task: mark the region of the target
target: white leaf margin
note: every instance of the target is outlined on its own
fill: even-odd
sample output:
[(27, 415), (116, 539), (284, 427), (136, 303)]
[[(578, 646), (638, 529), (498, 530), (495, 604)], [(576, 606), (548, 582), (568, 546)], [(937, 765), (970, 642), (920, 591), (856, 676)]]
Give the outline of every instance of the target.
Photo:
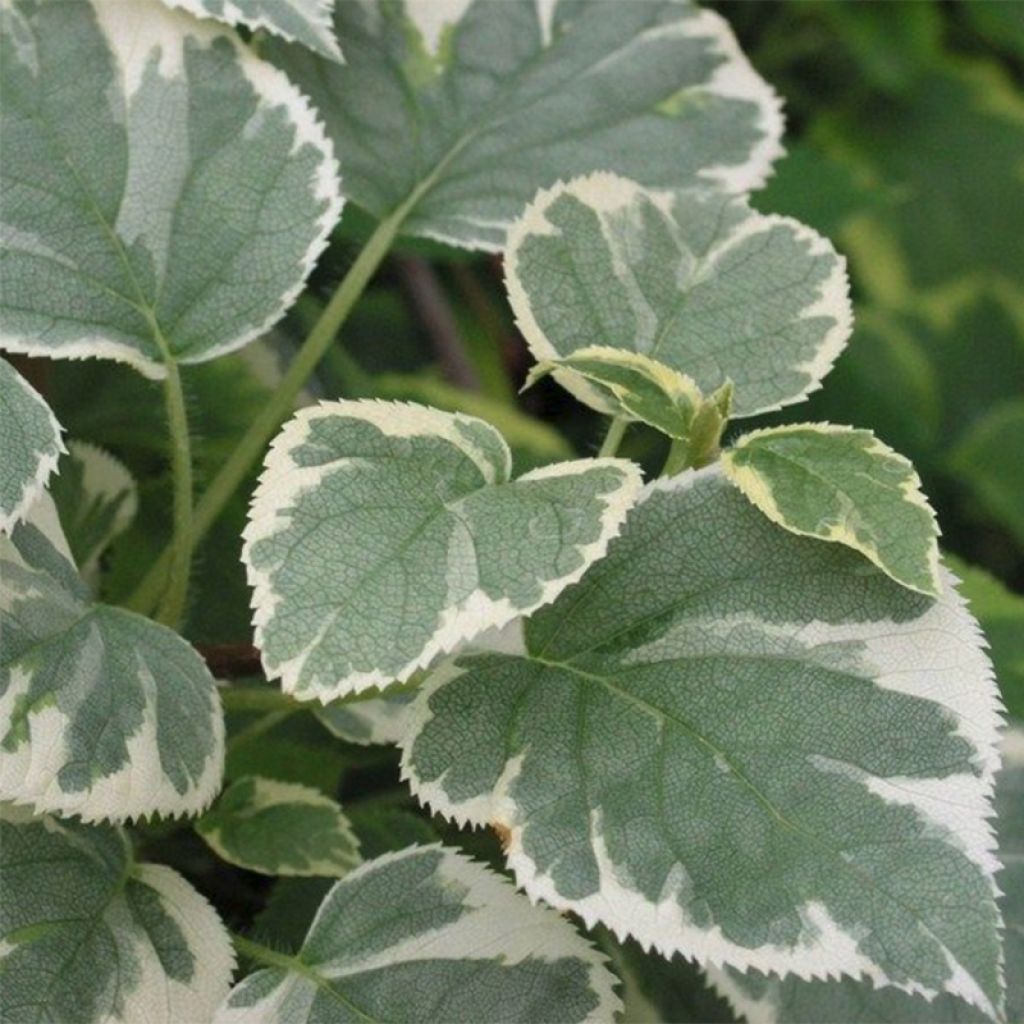
[[(263, 29), (288, 41), (313, 49), (312, 43), (299, 38), (282, 28), (274, 19), (262, 14), (248, 15), (229, 0), (223, 0), (223, 8), (221, 12), (212, 11), (203, 0), (162, 0), (169, 7), (184, 10), (196, 17), (203, 19), (215, 19), (231, 25), (243, 24), (253, 31)], [(300, 13), (309, 26), (311, 37), (316, 39), (318, 44), (314, 51), (341, 63), (345, 62), (333, 28), (334, 0), (276, 0), (276, 2), (287, 4)]]
[[(322, 155), (312, 187), (312, 199), (326, 203), (314, 237), (300, 261), (299, 279), (283, 292), (275, 309), (260, 323), (199, 353), (198, 357), (177, 360), (184, 364), (204, 362), (241, 348), (266, 333), (298, 298), (344, 207), (338, 163), (331, 140), (310, 101), (296, 88), (282, 71), (255, 56), (230, 29), (208, 20), (199, 21), (184, 12), (168, 9), (162, 0), (79, 0), (90, 4), (120, 72), (126, 101), (138, 90), (148, 61), (155, 49), (159, 56), (159, 73), (167, 80), (175, 80), (181, 72), (186, 38), (207, 49), (219, 40), (227, 40), (235, 50), (240, 68), (259, 98), (271, 108), (283, 108), (295, 134), (292, 153), (308, 143)], [(124, 363), (151, 380), (164, 380), (167, 368), (133, 347), (98, 334), (50, 346), (40, 345), (21, 334), (11, 334), (0, 329), (0, 350), (52, 359), (104, 358)]]
[[(304, 662), (320, 638), (285, 663), (271, 663), (264, 649), (265, 634), (279, 601), (270, 572), (252, 565), (252, 548), (259, 542), (286, 530), (291, 522), (287, 511), (303, 492), (315, 488), (326, 473), (336, 469), (342, 458), (326, 466), (296, 467), (290, 452), (305, 443), (316, 420), (339, 416), (371, 423), (389, 437), (437, 437), (455, 446), (475, 462), (488, 484), (507, 483), (511, 474), (511, 452), (500, 432), (486, 421), (459, 413), (450, 413), (413, 403), (372, 400), (321, 401), (318, 406), (301, 409), (287, 422), (272, 443), (251, 503), (249, 520), (243, 533), (242, 559), (252, 591), (253, 628), (267, 678), (280, 678), (284, 692), (295, 693)], [(453, 607), (444, 610), (439, 625), (423, 650), (393, 676), (374, 670), (349, 673), (330, 686), (320, 686), (315, 696), (323, 703), (409, 679), (414, 673), (463, 643), (491, 629), (498, 629), (550, 602), (568, 585), (578, 581), (592, 564), (604, 555), (611, 540), (618, 534), (643, 485), (639, 468), (626, 459), (578, 459), (538, 468), (518, 477), (515, 482), (583, 474), (597, 468), (615, 467), (622, 476), (622, 486), (604, 497), (600, 535), (594, 542), (577, 548), (582, 564), (573, 572), (546, 582), (537, 601), (525, 608), (514, 607), (507, 599), (494, 600), (478, 589)], [(501, 451), (501, 465), (494, 464), (493, 455), (456, 430), (455, 423), (490, 432), (496, 448)]]
[[(589, 987), (599, 1002), (586, 1020), (608, 1022), (623, 1008), (614, 988), (618, 981), (608, 968), (608, 958), (581, 936), (569, 921), (548, 908), (522, 897), (511, 882), (456, 850), (438, 844), (416, 845), (369, 860), (336, 884), (322, 902), (306, 936), (313, 936), (339, 888), (407, 859), (440, 852), (442, 857), (434, 876), (465, 892), (461, 899), (470, 912), (431, 932), (412, 936), (387, 949), (353, 960), (340, 971), (330, 971), (330, 964), (313, 966), (332, 979), (343, 979), (346, 974), (384, 969), (395, 964), (436, 959), (498, 960), (512, 966), (530, 958), (553, 962), (566, 958), (582, 961), (588, 969)], [(217, 1024), (277, 1024), (277, 1011), (295, 985), (309, 983), (289, 972), (287, 979), (257, 1005), (233, 1008), (224, 1003), (214, 1019)], [(258, 976), (258, 972), (239, 983), (234, 992)]]
[(39, 405), (45, 413), (51, 434), (46, 449), (36, 453), (37, 461), (34, 475), (25, 478), (20, 495), (9, 509), (0, 508), (0, 534), (9, 534), (17, 524), (28, 516), (30, 509), (45, 490), (47, 483), (57, 467), (61, 455), (67, 451), (62, 435), (63, 429), (46, 401), (10, 363), (3, 359), (0, 363), (0, 377), (9, 378), (14, 387), (18, 388), (30, 401)]
[[(564, 195), (574, 198), (596, 213), (614, 263), (617, 250), (607, 216), (625, 210), (642, 197), (657, 207), (666, 218), (672, 218), (675, 201), (674, 189), (647, 188), (632, 180), (610, 172), (599, 171), (541, 188), (509, 231), (504, 260), (504, 284), (519, 329), (537, 363), (560, 361), (566, 357), (552, 345), (534, 315), (532, 302), (519, 274), (519, 251), (527, 238), (558, 235), (560, 230), (546, 218), (547, 210)], [(835, 259), (831, 274), (819, 288), (817, 300), (802, 310), (799, 320), (825, 316), (834, 319), (813, 359), (792, 368), (809, 377), (800, 394), (732, 417), (743, 418), (774, 411), (803, 400), (818, 389), (844, 349), (854, 327), (846, 259), (826, 237), (791, 217), (758, 212), (743, 195), (730, 196), (729, 203), (749, 213), (733, 232), (717, 240), (704, 256), (702, 273), (707, 276), (726, 253), (751, 235), (777, 227), (787, 228), (796, 240), (806, 244), (810, 256), (826, 255)], [(556, 369), (552, 375), (579, 400), (602, 413), (614, 415), (618, 412), (592, 385), (571, 370)], [(676, 190), (702, 194), (709, 190), (697, 188)]]
[[(588, 929), (601, 922), (620, 939), (634, 938), (646, 952), (653, 949), (667, 958), (679, 954), (707, 969), (732, 967), (813, 981), (863, 977), (877, 986), (890, 985), (930, 999), (939, 994), (918, 984), (898, 985), (857, 950), (855, 940), (841, 929), (821, 903), (810, 902), (801, 909), (812, 941), (797, 956), (784, 947), (768, 945), (755, 949), (735, 945), (716, 925), (710, 932), (686, 923), (672, 892), (654, 905), (619, 877), (602, 838), (599, 812), (592, 812), (590, 840), (600, 875), (599, 891), (579, 901), (560, 896), (550, 876), (540, 872), (522, 848), (523, 828), (510, 790), (522, 768), (523, 754), (509, 760), (492, 793), (453, 803), (444, 791), (444, 775), (429, 783), (416, 776), (411, 757), (416, 738), (433, 716), (428, 704), (432, 695), (465, 672), (452, 657), (441, 664), (423, 683), (406, 719), (407, 731), (401, 743), (401, 776), (422, 805), (463, 827), (499, 826), (508, 865), (529, 899), (580, 915)], [(918, 622), (924, 625), (917, 648), (927, 667), (911, 674), (899, 667), (902, 639), (897, 632), (868, 638), (862, 655), (874, 664), (887, 663), (895, 667), (875, 679), (884, 688), (936, 702), (935, 693), (952, 684), (955, 690), (942, 701), (958, 719), (958, 733), (974, 747), (980, 773), (951, 776), (937, 780), (859, 776), (867, 788), (884, 800), (913, 807), (925, 822), (951, 834), (963, 851), (984, 873), (994, 898), (1000, 894), (994, 877), (1000, 869), (994, 823), (993, 794), (1001, 759), (999, 741), (1005, 712), (982, 631), (957, 589), (958, 577), (943, 567), (944, 593)], [(952, 975), (946, 990), (997, 1018), (997, 1010), (977, 984), (948, 954)], [(848, 640), (866, 641), (855, 623), (845, 627), (810, 621), (800, 636), (808, 644)], [(636, 507), (657, 492), (689, 489), (699, 477), (722, 472), (714, 465), (650, 482), (643, 490)], [(950, 822), (949, 812), (963, 812)]]

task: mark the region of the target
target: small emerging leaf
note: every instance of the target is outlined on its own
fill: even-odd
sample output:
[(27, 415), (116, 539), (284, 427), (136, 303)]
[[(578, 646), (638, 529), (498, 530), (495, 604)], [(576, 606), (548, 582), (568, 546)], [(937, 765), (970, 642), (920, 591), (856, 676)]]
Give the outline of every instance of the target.
[(744, 437), (722, 457), (726, 474), (767, 517), (791, 532), (843, 544), (860, 552), (899, 583), (922, 593), (937, 597), (940, 591), (937, 523), (910, 462), (877, 439), (870, 431), (824, 424), (801, 424), (754, 431)]
[(343, 1024), (354, 1019), (433, 1023), (439, 1021), (609, 1021), (621, 1005), (613, 990), (614, 980), (600, 955), (551, 909), (532, 905), (505, 880), (453, 850), (437, 846), (414, 847), (370, 861), (338, 883), (327, 894), (296, 957), (280, 957), (281, 965), (257, 971), (236, 986), (216, 1017), (216, 1024), (313, 1024)]
[(359, 745), (397, 744), (405, 731), (408, 706), (415, 696), (414, 691), (399, 690), (356, 701), (335, 702), (315, 710), (316, 716), (329, 731), (342, 740)]
[(71, 3), (13, 0), (0, 11), (0, 78), (4, 99), (0, 116), (0, 180), (4, 193), (3, 260), (0, 275), (0, 348), (59, 358), (101, 357), (124, 361), (149, 377), (163, 377), (165, 361), (201, 362), (238, 348), (263, 333), (290, 305), (322, 249), (341, 209), (333, 151), (306, 100), (278, 70), (255, 57), (231, 31), (165, 7), (157, 0), (79, 0)]
[(196, 16), (213, 18), (234, 25), (241, 24), (254, 31), (264, 29), (284, 39), (302, 44), (330, 60), (342, 61), (342, 55), (338, 42), (334, 35), (332, 21), (335, 0), (163, 0), (170, 8), (181, 8)]
[(324, 701), (407, 677), (460, 642), (547, 604), (603, 554), (640, 490), (639, 470), (625, 460), (603, 459), (553, 464), (510, 481), (510, 451), (500, 434), (484, 421), (409, 404), (342, 400), (299, 412), (275, 439), (252, 504), (243, 555), (252, 587), (257, 641), (268, 676), (281, 678), (286, 691)]
[(728, 482), (717, 465), (650, 484), (605, 557), (574, 586), (526, 621), (520, 653), (462, 653), (436, 670), (420, 688), (403, 742), (403, 771), (421, 800), (461, 823), (500, 825), (506, 832), (508, 862), (528, 894), (662, 951), (719, 964), (811, 978), (864, 975), (878, 986), (956, 995), (992, 1015), (1002, 1004), (995, 845), (989, 824), (1002, 709), (976, 624), (948, 579), (938, 600), (907, 590), (846, 547), (793, 535), (769, 521)]
[[(733, 415), (743, 418), (798, 401), (818, 386), (849, 337), (852, 323), (844, 261), (825, 238), (791, 219), (757, 213), (744, 198), (699, 188), (651, 189), (612, 174), (597, 173), (539, 192), (509, 233), (505, 270), (509, 298), (523, 333), (537, 361), (559, 360), (595, 345), (639, 353), (690, 377), (706, 395), (731, 380), (735, 386)], [(602, 411), (613, 412), (600, 390), (564, 371), (559, 378), (577, 397)]]
[(60, 426), (46, 402), (6, 360), (0, 360), (0, 499), (0, 532), (7, 533), (13, 528), (40, 494), (57, 465), (60, 454), (64, 451)]
[(221, 858), (240, 867), (270, 875), (319, 876), (342, 877), (360, 863), (359, 843), (339, 805), (335, 801), (308, 787), (256, 776), (246, 776), (233, 782), (196, 824), (196, 831)]
[(568, 370), (578, 374), (599, 388), (615, 409), (615, 413), (647, 424), (673, 438), (684, 439), (688, 437), (693, 419), (703, 399), (700, 390), (689, 377), (639, 353), (609, 347), (594, 346), (581, 349), (563, 358), (547, 360), (536, 365), (527, 377), (525, 388), (548, 374)]
[(235, 958), (226, 931), (213, 909), (177, 872), (165, 866), (134, 863), (129, 842), (120, 830), (107, 826), (86, 826), (49, 817), (32, 818), (24, 808), (0, 808), (0, 935), (4, 936), (0, 953), (0, 1019), (7, 1021), (84, 1021), (165, 1024), (208, 1021), (228, 991)]
[(220, 784), (224, 760), (223, 718), (214, 682), (202, 659), (180, 636), (165, 627), (126, 610), (95, 603), (70, 560), (52, 503), (46, 497), (10, 537), (0, 539), (0, 799), (32, 804), (38, 810), (81, 816), (85, 821), (130, 819), (153, 814), (175, 815), (199, 812), (209, 803)]

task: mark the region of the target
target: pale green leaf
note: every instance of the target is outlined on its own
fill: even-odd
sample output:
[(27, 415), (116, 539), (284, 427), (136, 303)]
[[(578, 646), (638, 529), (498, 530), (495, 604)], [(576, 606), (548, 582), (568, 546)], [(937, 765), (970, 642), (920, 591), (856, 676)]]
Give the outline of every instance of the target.
[(337, 218), (341, 206), (331, 146), (305, 99), (278, 70), (258, 59), (228, 30), (166, 8), (157, 0), (83, 0), (73, 3), (15, 1), (3, 9), (0, 137), (4, 256), (0, 273), (0, 348), (62, 358), (102, 357), (123, 360), (150, 377), (162, 377), (167, 359), (197, 363), (240, 347), (274, 323), (298, 293)]
[[(653, 190), (612, 174), (597, 173), (539, 192), (510, 232), (505, 267), (509, 299), (531, 351), (539, 361), (560, 359), (596, 344), (640, 353), (690, 377), (705, 394), (732, 380), (735, 386), (734, 416), (749, 416), (798, 401), (818, 386), (849, 337), (852, 320), (844, 261), (824, 238), (792, 219), (756, 213), (744, 198), (704, 189)], [(582, 400), (610, 412), (599, 391), (564, 370), (555, 375)]]
[(334, 35), (332, 21), (335, 0), (163, 0), (170, 7), (183, 9), (199, 17), (208, 17), (234, 25), (241, 24), (254, 31), (264, 29), (287, 40), (299, 43), (332, 60), (342, 61), (341, 49)]
[(138, 486), (124, 465), (104, 450), (87, 442), (72, 440), (51, 488), (51, 492), (74, 560), (86, 581), (94, 582), (98, 573), (100, 557), (114, 539), (132, 524), (138, 509)]
[(333, 800), (309, 787), (256, 776), (246, 776), (233, 782), (196, 824), (197, 832), (221, 858), (238, 866), (265, 874), (275, 875), (343, 877), (360, 863), (359, 843), (339, 805)]
[(713, 466), (650, 485), (606, 556), (573, 588), (527, 620), (521, 654), (462, 654), (432, 674), (419, 693), (403, 743), (403, 769), (420, 799), (459, 822), (499, 824), (507, 832), (509, 864), (528, 893), (657, 949), (712, 963), (820, 978), (849, 973), (908, 990), (955, 993), (990, 1013), (1002, 1004), (990, 797), (998, 761), (999, 699), (976, 625), (948, 579), (939, 600), (903, 589), (852, 550), (783, 531), (760, 513)]
[(397, 744), (404, 733), (408, 706), (414, 696), (413, 691), (399, 689), (394, 692), (386, 692), (379, 696), (356, 701), (335, 702), (314, 711), (317, 717), (337, 738), (359, 745)]
[(81, 816), (83, 820), (125, 820), (152, 814), (175, 815), (200, 812), (219, 788), (224, 759), (223, 720), (214, 682), (201, 657), (172, 630), (130, 612), (94, 602), (76, 571), (59, 530), (52, 503), (48, 500), (0, 544), (0, 798), (33, 805), (38, 810)]
[(0, 811), (0, 977), (0, 1018), (5, 1021), (114, 1022), (157, 1024), (198, 1024), (209, 1019), (227, 994), (235, 959), (227, 933), (212, 907), (175, 871), (165, 866), (134, 863), (129, 840), (117, 829), (107, 826), (86, 826), (49, 817), (33, 818), (22, 809), (8, 807)]
[(571, 371), (596, 386), (618, 415), (647, 424), (674, 438), (684, 439), (689, 436), (691, 426), (703, 397), (692, 379), (638, 352), (601, 346), (590, 346), (576, 351), (564, 357), (538, 363), (527, 377), (526, 387), (532, 386), (539, 379), (558, 370)]
[(43, 489), (55, 469), (64, 446), (61, 437), (61, 427), (43, 399), (6, 360), (0, 360), (0, 503), (0, 532), (8, 533), (22, 517)]
[(603, 169), (630, 175), (650, 186), (674, 187), (703, 180), (737, 193), (761, 185), (779, 154), (782, 125), (779, 100), (742, 55), (729, 28), (719, 16), (684, 2), (627, 3), (478, 0), (411, 0), (392, 2), (338, 3), (335, 33), (347, 48), (345, 65), (313, 57), (298, 47), (274, 43), (265, 51), (308, 94), (324, 117), (340, 158), (345, 195), (381, 219), (408, 201), (413, 205), (401, 230), (469, 248), (501, 249), (509, 226), (538, 189), (562, 179)]
[(557, 463), (510, 480), (510, 451), (500, 434), (484, 421), (409, 404), (368, 401), (331, 402), (299, 412), (279, 434), (272, 447), (252, 505), (243, 554), (252, 587), (256, 638), (268, 676), (281, 679), (285, 691), (324, 702), (408, 677), (439, 654), (492, 627), (498, 627), (549, 602), (602, 555), (640, 491), (639, 471), (631, 462), (609, 459)]
[(859, 551), (895, 580), (912, 589), (935, 597), (940, 591), (936, 517), (920, 488), (920, 481), (911, 463), (865, 430), (819, 423), (788, 425), (749, 432), (722, 456), (725, 474), (770, 520), (795, 533), (845, 545)]
[(455, 1021), (608, 1021), (620, 1005), (602, 956), (577, 934), (570, 923), (545, 907), (533, 906), (505, 880), (453, 850), (437, 846), (411, 847), (370, 861), (338, 883), (327, 894), (296, 957), (280, 955), (274, 967), (257, 971), (235, 987), (215, 1019), (218, 1024), (340, 1024), (354, 1020), (422, 1022)]
[[(749, 1024), (871, 1024), (888, 1021), (921, 1024), (938, 1024), (985, 1021), (989, 1018), (957, 997), (943, 995), (930, 1002), (891, 988), (878, 990), (863, 982), (850, 979), (834, 982), (810, 982), (740, 973), (731, 969), (710, 971), (713, 983)], [(1003, 867), (998, 880), (1003, 893), (1000, 901), (1005, 921), (1004, 943), (1005, 971), (1008, 991), (1006, 1020), (1013, 1021), (1024, 1019), (1024, 731), (1018, 726), (1008, 730), (1003, 739), (1004, 764), (996, 786), (995, 804), (999, 819), (1000, 857)]]

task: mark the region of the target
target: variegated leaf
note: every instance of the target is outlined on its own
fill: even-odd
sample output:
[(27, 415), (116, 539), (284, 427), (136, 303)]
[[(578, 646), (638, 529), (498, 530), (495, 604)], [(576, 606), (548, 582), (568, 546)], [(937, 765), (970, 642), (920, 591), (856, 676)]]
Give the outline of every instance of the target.
[(74, 561), (80, 568), (83, 578), (93, 584), (98, 574), (100, 557), (114, 539), (132, 524), (138, 509), (138, 486), (123, 464), (101, 448), (86, 442), (71, 440), (51, 490)]
[(725, 475), (771, 520), (794, 533), (843, 544), (857, 550), (894, 579), (910, 588), (936, 597), (940, 590), (937, 522), (911, 463), (865, 430), (820, 423), (807, 423), (769, 428), (746, 434), (722, 458)]
[(7, 534), (22, 517), (43, 489), (57, 465), (60, 454), (64, 450), (60, 426), (46, 402), (6, 360), (0, 359), (0, 481), (0, 532)]
[(334, 885), (322, 903), (300, 951), (293, 957), (275, 954), (273, 966), (256, 972), (237, 985), (216, 1018), (216, 1024), (336, 1024), (356, 1020), (423, 1022), (452, 1021), (609, 1021), (620, 1005), (603, 957), (575, 932), (571, 924), (547, 908), (532, 905), (505, 880), (453, 850), (436, 845), (408, 849), (374, 859)]
[[(609, 173), (597, 173), (539, 192), (510, 232), (505, 267), (507, 290), (518, 323), (536, 359), (559, 360), (596, 344), (637, 352), (690, 377), (706, 395), (730, 380), (735, 384), (733, 415), (746, 417), (798, 401), (818, 386), (849, 337), (852, 322), (844, 261), (827, 240), (792, 219), (758, 214), (743, 197), (695, 188), (654, 190)], [(600, 391), (569, 371), (558, 371), (555, 377), (582, 400), (604, 411), (612, 411)]]
[(0, 144), (4, 152), (0, 175), (4, 193), (0, 279), (0, 348), (62, 358), (103, 357), (125, 361), (150, 377), (162, 377), (166, 361), (199, 362), (240, 347), (276, 321), (298, 293), (341, 209), (333, 149), (304, 98), (277, 69), (256, 58), (229, 30), (165, 8), (158, 0), (80, 0), (76, 2), (12, 0), (2, 11)]
[(639, 470), (625, 460), (603, 459), (553, 464), (510, 481), (510, 451), (500, 434), (484, 421), (409, 404), (362, 401), (325, 403), (297, 414), (275, 439), (253, 501), (243, 554), (251, 583), (257, 643), (268, 675), (282, 680), (285, 691), (325, 701), (403, 679), (458, 643), (547, 603), (602, 556), (640, 490)]
[(212, 907), (177, 872), (165, 866), (135, 863), (128, 838), (111, 826), (86, 826), (49, 817), (33, 818), (25, 809), (0, 807), (0, 977), (0, 1019), (6, 1021), (115, 1022), (157, 1024), (198, 1024), (209, 1019), (228, 991), (235, 958), (226, 932)]
[(720, 964), (822, 978), (846, 973), (910, 991), (955, 994), (991, 1014), (1002, 1004), (990, 796), (998, 760), (999, 701), (980, 633), (951, 584), (936, 601), (902, 588), (850, 549), (792, 535), (767, 520), (714, 467), (651, 484), (606, 557), (576, 585), (528, 621), (521, 655), (463, 654), (429, 678), (412, 708), (402, 763), (415, 791), (433, 809), (461, 822), (498, 824), (507, 833), (509, 862), (528, 893), (661, 950)]
[(220, 784), (224, 760), (223, 718), (213, 679), (199, 655), (173, 631), (133, 613), (94, 602), (71, 561), (52, 505), (46, 498), (9, 538), (0, 537), (0, 799), (33, 805), (38, 810), (81, 816), (84, 821), (132, 819), (144, 815), (197, 813), (209, 803)]
[(378, 696), (355, 701), (334, 702), (316, 710), (315, 714), (325, 727), (342, 740), (359, 745), (397, 744), (405, 733), (408, 707), (415, 695), (413, 691), (397, 689), (393, 692), (386, 692)]
[(269, 875), (342, 877), (360, 863), (359, 843), (339, 805), (316, 790), (306, 786), (255, 776), (245, 776), (234, 781), (195, 825), (197, 832), (222, 859), (241, 867)]
[[(870, 1024), (887, 1021), (921, 1024), (955, 1024), (986, 1021), (990, 1018), (958, 997), (943, 995), (930, 1002), (891, 988), (877, 989), (864, 982), (851, 979), (829, 982), (810, 982), (728, 970), (710, 971), (714, 986), (749, 1024)], [(1006, 1021), (1024, 1020), (1024, 729), (1014, 725), (1003, 737), (1004, 765), (997, 782), (995, 801), (999, 824), (1001, 872), (998, 878), (1002, 894), (1000, 901), (1005, 921), (1004, 955), (1007, 990)]]
[(254, 31), (264, 29), (287, 40), (302, 44), (330, 60), (342, 61), (342, 54), (333, 30), (333, 10), (335, 0), (163, 0), (170, 7), (183, 9), (201, 18), (208, 17), (233, 25), (241, 24)]
[(630, 175), (650, 186), (675, 187), (701, 180), (738, 193), (761, 185), (782, 148), (780, 102), (742, 55), (728, 26), (718, 15), (675, 0), (633, 3), (472, 0), (372, 0), (336, 4), (336, 34), (346, 48), (346, 64), (313, 57), (299, 47), (274, 42), (265, 51), (311, 98), (324, 117), (342, 163), (344, 194), (381, 219), (402, 206), (408, 214), (401, 230), (469, 248), (502, 249), (508, 227), (537, 190), (561, 179), (602, 169)]

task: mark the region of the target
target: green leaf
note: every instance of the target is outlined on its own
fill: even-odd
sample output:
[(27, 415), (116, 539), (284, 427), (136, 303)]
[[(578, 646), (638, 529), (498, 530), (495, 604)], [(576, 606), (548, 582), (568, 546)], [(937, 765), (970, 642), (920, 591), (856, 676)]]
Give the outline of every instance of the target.
[(173, 631), (133, 613), (94, 602), (72, 563), (49, 499), (8, 538), (0, 538), (0, 607), (3, 613), (0, 669), (0, 799), (32, 804), (38, 810), (81, 816), (84, 821), (131, 819), (150, 814), (174, 815), (197, 813), (209, 803), (220, 785), (224, 755), (222, 713), (212, 677), (198, 654)]
[(688, 437), (694, 417), (703, 399), (700, 390), (689, 377), (637, 352), (601, 346), (589, 346), (564, 357), (538, 363), (529, 374), (524, 387), (531, 386), (546, 375), (560, 371), (571, 371), (597, 386), (603, 398), (615, 408), (615, 414), (646, 423), (673, 438), (684, 439)]
[(94, 582), (98, 574), (100, 557), (115, 538), (130, 526), (138, 511), (138, 487), (125, 466), (105, 451), (87, 442), (71, 440), (51, 490), (74, 561), (80, 568), (83, 578)]
[[(714, 985), (751, 1024), (870, 1024), (885, 1021), (932, 1024), (987, 1021), (988, 1017), (958, 998), (944, 994), (931, 1002), (893, 989), (876, 990), (862, 981), (847, 979), (837, 982), (808, 982), (790, 978), (783, 980), (754, 973), (742, 974), (731, 969), (710, 971)], [(1016, 725), (1003, 736), (1004, 765), (997, 783), (995, 803), (999, 821), (1000, 858), (1004, 866), (998, 879), (1004, 894), (1000, 900), (1005, 920), (1005, 971), (1008, 990), (1006, 1020), (1017, 1021), (1024, 1015), (1024, 730)]]
[(357, 701), (336, 702), (315, 710), (316, 716), (329, 731), (342, 740), (359, 745), (398, 744), (405, 729), (408, 706), (415, 695), (413, 691), (399, 690), (395, 692), (385, 692), (379, 696)]
[(935, 597), (941, 590), (935, 515), (920, 489), (920, 481), (911, 463), (876, 438), (870, 431), (824, 424), (797, 424), (758, 430), (744, 436), (722, 456), (725, 474), (759, 510), (774, 522), (793, 533), (851, 546), (904, 586)]
[(0, 449), (4, 453), (0, 465), (0, 532), (7, 533), (15, 526), (42, 491), (57, 465), (60, 454), (64, 451), (60, 425), (44, 400), (6, 360), (0, 360)]
[(946, 554), (944, 560), (961, 580), (959, 591), (967, 600), (971, 612), (979, 621), (987, 641), (1002, 696), (1009, 713), (1024, 720), (1024, 597), (1011, 591), (999, 580), (984, 570)]
[(5, 1021), (138, 1022), (173, 1024), (208, 1021), (228, 991), (235, 959), (226, 931), (213, 909), (177, 872), (165, 866), (134, 863), (129, 842), (119, 830), (108, 826), (85, 826), (48, 817), (32, 818), (26, 810), (9, 807), (0, 810), (0, 872), (3, 894), (0, 904), (0, 934), (4, 938), (0, 964), (0, 1017)]
[(409, 676), (458, 643), (547, 604), (603, 554), (640, 490), (639, 470), (629, 461), (609, 459), (557, 463), (510, 481), (510, 454), (501, 434), (484, 421), (409, 404), (343, 400), (300, 411), (274, 441), (252, 505), (243, 554), (252, 587), (256, 639), (268, 677), (281, 679), (286, 692), (327, 701)]
[(367, 863), (334, 886), (325, 898), (297, 956), (275, 955), (272, 968), (257, 971), (235, 987), (216, 1019), (217, 1024), (281, 1022), (409, 1021), (556, 1021), (608, 1020), (620, 1005), (602, 957), (576, 933), (571, 924), (547, 908), (530, 905), (508, 882), (455, 851), (438, 846), (409, 848)]
[(103, 357), (125, 361), (149, 377), (163, 377), (165, 361), (200, 362), (245, 345), (275, 322), (298, 293), (340, 211), (333, 152), (306, 101), (279, 71), (254, 57), (230, 31), (165, 8), (156, 0), (27, 3), (17, 0), (3, 12), (0, 142), (5, 155), (0, 172), (5, 199), (0, 348), (62, 358)]
[[(852, 320), (844, 262), (827, 240), (789, 218), (757, 214), (744, 198), (698, 189), (655, 191), (611, 174), (598, 173), (540, 192), (510, 232), (505, 268), (509, 299), (531, 351), (539, 361), (559, 359), (596, 344), (640, 353), (690, 377), (705, 394), (732, 380), (735, 386), (734, 416), (749, 416), (798, 401), (817, 387), (848, 339)], [(576, 396), (603, 411), (610, 411), (600, 392), (562, 371), (556, 375)]]
[(960, 479), (970, 485), (981, 505), (1024, 545), (1024, 460), (1020, 456), (1024, 449), (1024, 400), (1009, 400), (994, 407), (970, 429), (950, 455), (950, 467)]
[(183, 9), (198, 17), (215, 19), (234, 25), (241, 24), (254, 31), (264, 29), (287, 40), (302, 44), (330, 60), (342, 61), (341, 51), (333, 32), (332, 20), (334, 0), (163, 0), (169, 7)]
[(339, 805), (335, 801), (308, 787), (257, 776), (246, 776), (233, 782), (195, 825), (197, 832), (222, 859), (241, 867), (268, 875), (342, 877), (360, 863), (359, 843)]
[(403, 770), (420, 800), (462, 823), (495, 823), (507, 831), (509, 863), (527, 893), (660, 950), (708, 962), (814, 977), (863, 974), (877, 984), (957, 994), (990, 1013), (1002, 1004), (990, 797), (998, 756), (999, 700), (977, 627), (949, 581), (938, 601), (904, 589), (847, 548), (793, 535), (764, 518), (713, 466), (650, 484), (608, 554), (577, 585), (526, 621), (522, 654), (462, 654), (432, 675), (418, 694), (403, 747)]
[(335, 35), (346, 43), (346, 65), (317, 58), (298, 48), (274, 42), (266, 52), (308, 94), (324, 117), (342, 163), (343, 190), (349, 198), (381, 219), (409, 201), (413, 206), (401, 230), (467, 248), (498, 250), (504, 246), (506, 230), (539, 187), (594, 170), (612, 170), (656, 187), (673, 187), (702, 180), (739, 192), (761, 185), (779, 154), (782, 123), (779, 100), (742, 55), (729, 28), (719, 16), (688, 3), (664, 2), (609, 4), (591, 0), (575, 3), (377, 2), (337, 4)]

